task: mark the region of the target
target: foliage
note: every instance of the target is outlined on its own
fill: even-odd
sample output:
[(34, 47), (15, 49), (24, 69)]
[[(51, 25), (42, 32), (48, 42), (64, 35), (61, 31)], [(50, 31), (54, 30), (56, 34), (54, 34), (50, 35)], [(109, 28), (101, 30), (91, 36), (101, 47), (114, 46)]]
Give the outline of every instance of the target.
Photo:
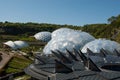
[(5, 23), (1, 22), (0, 25), (0, 34), (4, 34), (15, 35), (25, 35), (23, 36), (27, 35), (26, 36), (32, 35), (38, 32), (44, 31), (48, 31), (52, 32), (54, 30), (62, 27), (75, 28), (78, 26), (68, 25), (58, 25), (54, 24), (40, 23), (42, 24), (36, 23), (31, 23), (33, 22), (25, 23), (18, 23), (4, 22)]
[[(120, 42), (119, 36), (120, 38), (119, 34), (116, 33), (120, 32), (120, 15), (117, 16), (112, 16), (112, 17), (108, 19), (109, 24), (98, 24), (84, 25), (82, 28), (82, 30), (88, 32), (97, 38), (105, 38), (114, 40), (118, 42)], [(112, 37), (115, 36), (114, 38)]]

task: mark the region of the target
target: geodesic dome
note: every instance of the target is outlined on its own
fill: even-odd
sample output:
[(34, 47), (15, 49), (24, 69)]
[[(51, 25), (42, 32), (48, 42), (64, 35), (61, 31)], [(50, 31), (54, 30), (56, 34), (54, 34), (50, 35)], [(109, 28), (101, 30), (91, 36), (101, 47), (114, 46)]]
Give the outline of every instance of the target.
[(4, 43), (2, 43), (8, 46), (13, 49), (17, 49), (16, 45), (15, 44), (13, 41), (8, 41)]
[(19, 48), (28, 47), (29, 46), (28, 43), (27, 43), (24, 41), (14, 41), (14, 42), (17, 47), (17, 48), (21, 49)]
[(65, 28), (62, 28), (58, 29), (52, 32), (52, 39), (55, 38), (59, 37), (60, 35), (60, 37), (63, 36), (65, 35), (63, 34), (66, 34), (72, 31), (73, 33), (73, 29)]
[(99, 53), (101, 49), (103, 49), (109, 51), (110, 53), (114, 53), (113, 52), (115, 49), (120, 50), (120, 44), (114, 41), (102, 39), (97, 39), (88, 43), (82, 48), (82, 52), (85, 53), (87, 52), (87, 48), (88, 48), (94, 53)]
[(6, 41), (8, 42), (3, 43), (13, 49), (16, 49), (14, 50), (19, 49), (25, 47), (26, 47), (30, 46), (24, 41), (13, 41), (15, 42), (11, 41)]
[(73, 47), (74, 48), (77, 50), (81, 49), (85, 44), (95, 39), (94, 37), (89, 34), (88, 33), (77, 30), (75, 30), (67, 28), (61, 28), (59, 29), (58, 29), (52, 32), (52, 37), (51, 41), (49, 41), (47, 45), (44, 47), (43, 52), (46, 54), (51, 54), (51, 50), (56, 51), (54, 50), (58, 50), (64, 53), (66, 53), (66, 49), (70, 50), (68, 51), (73, 51)]
[(74, 45), (76, 44), (71, 41), (63, 40), (59, 40), (61, 41), (50, 41), (45, 47), (43, 51), (45, 54), (51, 54), (51, 50), (55, 51), (58, 50), (65, 53), (66, 51), (67, 48), (68, 50), (71, 51), (74, 49), (72, 48), (78, 49), (78, 45)]
[(51, 40), (51, 33), (49, 32), (41, 32), (37, 33), (33, 36), (38, 40), (39, 40), (43, 42), (47, 42)]

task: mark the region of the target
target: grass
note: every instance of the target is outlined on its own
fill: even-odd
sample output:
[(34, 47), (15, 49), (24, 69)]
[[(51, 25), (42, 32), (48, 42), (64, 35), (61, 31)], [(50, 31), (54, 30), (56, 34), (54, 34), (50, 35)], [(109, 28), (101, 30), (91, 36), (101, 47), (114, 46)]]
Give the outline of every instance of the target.
[(32, 51), (38, 51), (42, 52), (42, 51), (44, 47), (45, 46), (28, 46), (30, 47), (23, 48), (20, 50), (26, 53), (28, 53)]
[(13, 80), (27, 80), (31, 78), (32, 77), (28, 75), (24, 75), (22, 76), (17, 77)]
[(36, 40), (32, 37), (27, 36), (15, 35), (0, 35), (0, 40), (2, 41), (6, 41), (10, 40), (14, 41), (17, 40), (30, 41), (34, 41)]
[(5, 41), (12, 40), (16, 40), (20, 38), (18, 36), (8, 35), (0, 35), (0, 36), (1, 41)]
[(8, 73), (19, 72), (29, 65), (31, 62), (32, 64), (32, 61), (24, 58), (20, 56), (21, 57), (14, 57), (8, 64), (5, 70), (5, 73)]

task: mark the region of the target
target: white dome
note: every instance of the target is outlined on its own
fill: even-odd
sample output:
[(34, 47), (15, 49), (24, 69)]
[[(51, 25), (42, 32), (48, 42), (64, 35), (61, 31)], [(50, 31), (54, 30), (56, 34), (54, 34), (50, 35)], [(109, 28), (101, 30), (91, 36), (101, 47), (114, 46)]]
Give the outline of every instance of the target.
[(71, 51), (72, 51), (74, 47), (77, 51), (78, 50), (84, 46), (84, 45), (90, 41), (94, 40), (95, 38), (89, 34), (85, 32), (80, 31), (66, 28), (60, 28), (62, 29), (55, 30), (52, 34), (52, 38), (50, 42), (48, 42), (48, 43), (43, 50), (44, 53), (47, 54), (51, 54), (51, 50), (55, 51), (56, 50), (60, 50), (62, 52), (66, 52), (66, 48), (67, 49)]
[(19, 47), (19, 49), (24, 47), (28, 47), (29, 46), (26, 42), (22, 41), (13, 41), (15, 42), (11, 41), (6, 41), (8, 42), (3, 43), (13, 49), (18, 49)]
[(36, 39), (44, 42), (47, 42), (51, 40), (51, 33), (49, 32), (38, 32), (40, 33), (36, 33), (34, 36)]
[[(52, 32), (52, 39), (60, 36), (60, 35), (63, 36), (68, 33), (71, 31), (74, 31), (72, 29), (66, 28), (62, 28), (58, 29)], [(64, 35), (62, 35), (63, 33)]]
[(113, 53), (114, 49), (120, 50), (120, 44), (117, 43), (117, 42), (103, 39), (97, 39), (88, 43), (82, 48), (82, 52), (85, 53), (87, 52), (87, 48), (89, 48), (92, 52), (97, 53), (99, 53), (102, 48), (105, 50), (110, 51), (108, 52)]
[(30, 46), (24, 41), (14, 41), (14, 42), (18, 49), (19, 48), (20, 49), (21, 48)]
[(8, 41), (4, 43), (6, 45), (13, 49), (17, 49), (17, 48), (14, 42), (12, 41)]
[(66, 49), (71, 50), (69, 51), (73, 51), (73, 47), (74, 48), (78, 50), (78, 45), (74, 45), (76, 44), (70, 41), (64, 40), (57, 41), (57, 40), (52, 41), (54, 40), (51, 40), (45, 47), (43, 50), (44, 53), (47, 54), (51, 54), (51, 50), (55, 51), (58, 50), (62, 52), (66, 53)]

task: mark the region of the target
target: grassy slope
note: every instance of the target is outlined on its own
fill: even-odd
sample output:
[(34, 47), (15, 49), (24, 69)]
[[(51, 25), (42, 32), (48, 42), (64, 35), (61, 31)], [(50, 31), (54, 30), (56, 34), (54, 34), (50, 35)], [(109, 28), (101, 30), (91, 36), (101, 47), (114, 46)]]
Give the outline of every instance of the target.
[(32, 61), (25, 58), (21, 56), (17, 56), (13, 57), (13, 58), (8, 64), (5, 69), (5, 73), (19, 72), (29, 65), (31, 62), (32, 64)]

